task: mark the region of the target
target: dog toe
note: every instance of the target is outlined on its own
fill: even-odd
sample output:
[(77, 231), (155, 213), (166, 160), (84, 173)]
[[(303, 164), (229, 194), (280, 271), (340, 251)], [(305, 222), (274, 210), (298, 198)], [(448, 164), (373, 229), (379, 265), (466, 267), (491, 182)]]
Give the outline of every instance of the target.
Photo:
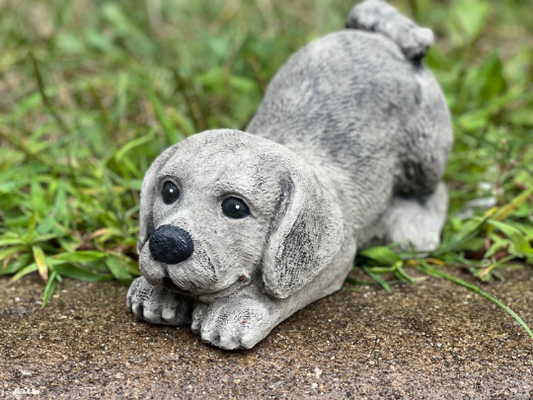
[(240, 341), (240, 348), (245, 349), (250, 349), (256, 345), (262, 338), (257, 336), (257, 335), (252, 332), (248, 332), (247, 334), (243, 335), (243, 336)]
[(216, 332), (214, 332), (207, 330), (202, 329), (201, 338), (202, 341), (217, 347), (220, 347), (220, 335)]
[(194, 320), (193, 318), (193, 321), (191, 325), (191, 331), (196, 334), (201, 334), (201, 324), (198, 320)]
[(146, 321), (150, 323), (157, 324), (161, 323), (161, 316), (160, 311), (159, 313), (157, 309), (150, 308), (146, 308), (143, 310), (144, 314), (143, 316)]
[(202, 327), (204, 319), (205, 316), (208, 308), (208, 306), (204, 304), (199, 304), (194, 310), (192, 316), (192, 320), (191, 329), (193, 333), (197, 334), (201, 334), (202, 332)]
[(176, 318), (176, 310), (175, 308), (165, 307), (162, 312), (161, 316), (163, 320), (170, 323), (174, 321)]
[(241, 342), (237, 337), (233, 337), (229, 336), (230, 337), (221, 337), (219, 341), (219, 347), (226, 350), (233, 350), (242, 348), (241, 346)]
[(143, 302), (141, 301), (136, 301), (135, 298), (132, 302), (131, 309), (135, 317), (140, 320), (144, 319), (144, 311)]

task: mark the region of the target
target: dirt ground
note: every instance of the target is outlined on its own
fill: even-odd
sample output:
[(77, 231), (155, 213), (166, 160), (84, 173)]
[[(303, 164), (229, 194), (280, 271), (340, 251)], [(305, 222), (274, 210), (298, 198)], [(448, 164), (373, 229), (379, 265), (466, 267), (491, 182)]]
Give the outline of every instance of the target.
[[(315, 303), (294, 315), (275, 329), (267, 338), (252, 350), (228, 352), (205, 345), (187, 328), (152, 326), (136, 321), (125, 306), (127, 287), (117, 282), (87, 283), (65, 279), (48, 306), (42, 310), (40, 303), (43, 286), (36, 276), (10, 286), (6, 278), (0, 280), (0, 398), (17, 399), (64, 399), (135, 398), (143, 399), (198, 398), (282, 398), (443, 399), (533, 399), (533, 341), (511, 317), (488, 301), (462, 288), (442, 280), (430, 279), (416, 286), (394, 286), (392, 295), (373, 287), (363, 292), (343, 291)], [(533, 327), (533, 267), (507, 272), (505, 281), (483, 286), (512, 308)], [(456, 272), (461, 278), (469, 280), (470, 276)]]

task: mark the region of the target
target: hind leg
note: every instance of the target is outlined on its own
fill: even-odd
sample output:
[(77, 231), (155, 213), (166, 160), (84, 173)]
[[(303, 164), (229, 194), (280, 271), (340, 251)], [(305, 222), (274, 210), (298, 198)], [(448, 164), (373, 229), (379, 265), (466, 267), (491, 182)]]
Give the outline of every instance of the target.
[(417, 251), (433, 251), (440, 245), (440, 234), (446, 220), (448, 205), (448, 196), (444, 183), (440, 182), (435, 191), (429, 195), (421, 196), (397, 196), (392, 199), (389, 208), (381, 218), (377, 231), (378, 232), (371, 244), (384, 244), (400, 242), (399, 248), (404, 251), (409, 251), (413, 248)]

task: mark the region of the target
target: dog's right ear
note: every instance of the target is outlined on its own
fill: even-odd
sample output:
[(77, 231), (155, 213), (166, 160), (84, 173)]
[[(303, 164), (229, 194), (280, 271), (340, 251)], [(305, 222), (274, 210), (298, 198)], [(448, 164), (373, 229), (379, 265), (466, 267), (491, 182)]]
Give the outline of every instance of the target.
[(137, 243), (137, 252), (139, 253), (155, 229), (153, 218), (153, 205), (157, 194), (156, 177), (159, 172), (174, 154), (177, 146), (176, 145), (167, 149), (160, 155), (156, 158), (146, 173), (143, 180), (140, 197), (140, 213), (139, 222), (140, 224), (139, 239)]

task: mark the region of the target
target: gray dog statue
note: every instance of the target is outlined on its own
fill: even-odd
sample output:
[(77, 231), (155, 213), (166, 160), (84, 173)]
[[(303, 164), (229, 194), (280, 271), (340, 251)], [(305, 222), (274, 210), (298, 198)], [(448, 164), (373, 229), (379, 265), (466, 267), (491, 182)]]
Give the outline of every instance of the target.
[(349, 13), (345, 30), (325, 36), (295, 53), (274, 77), (259, 108), (245, 132), (224, 129), (201, 132), (169, 148), (156, 159), (145, 175), (142, 188), (138, 250), (141, 276), (130, 287), (126, 301), (136, 318), (155, 324), (188, 325), (205, 342), (224, 349), (249, 349), (265, 338), (274, 327), (303, 307), (340, 289), (353, 264), (357, 249), (398, 241), (406, 250), (430, 251), (438, 247), (449, 201), (442, 177), (453, 140), (449, 111), (438, 83), (421, 62), (433, 40), (432, 30), (419, 27), (381, 0), (365, 0)]

